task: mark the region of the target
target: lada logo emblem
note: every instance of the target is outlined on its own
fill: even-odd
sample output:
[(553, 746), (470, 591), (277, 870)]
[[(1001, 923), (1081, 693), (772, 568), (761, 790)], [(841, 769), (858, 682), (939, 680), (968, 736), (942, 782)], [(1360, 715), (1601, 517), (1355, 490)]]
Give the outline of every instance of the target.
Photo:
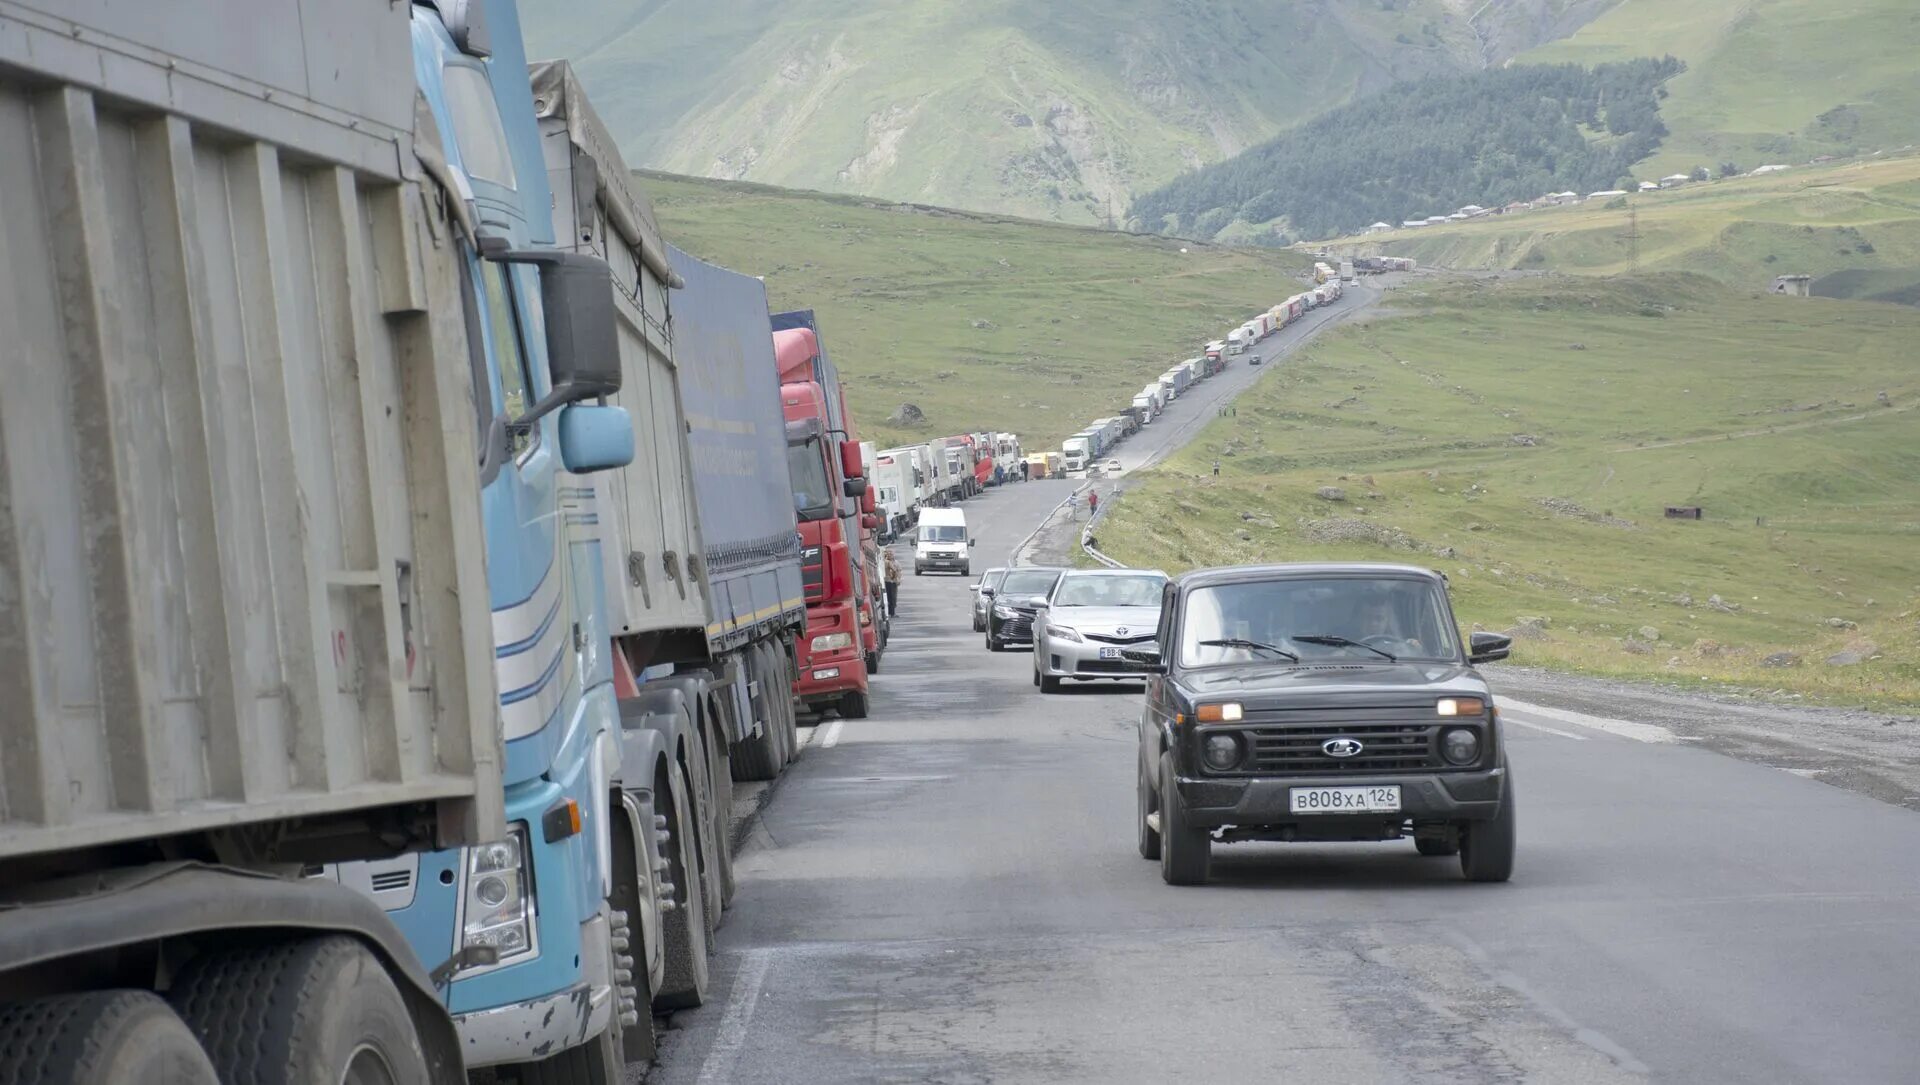
[(1322, 749), (1327, 755), (1337, 758), (1345, 758), (1354, 756), (1362, 752), (1364, 746), (1360, 741), (1351, 738), (1341, 737), (1326, 740), (1322, 744)]

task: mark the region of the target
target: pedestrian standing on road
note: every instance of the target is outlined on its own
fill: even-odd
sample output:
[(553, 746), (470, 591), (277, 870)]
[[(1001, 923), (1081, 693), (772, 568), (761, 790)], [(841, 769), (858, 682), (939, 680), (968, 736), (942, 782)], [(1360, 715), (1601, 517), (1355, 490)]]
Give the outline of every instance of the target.
[(1090, 520), (1097, 515), (1099, 500), (1097, 491), (1090, 491), (1088, 495), (1089, 509), (1089, 516)]
[(897, 613), (897, 600), (900, 578), (900, 569), (892, 549), (888, 548), (884, 554), (884, 589), (889, 618)]

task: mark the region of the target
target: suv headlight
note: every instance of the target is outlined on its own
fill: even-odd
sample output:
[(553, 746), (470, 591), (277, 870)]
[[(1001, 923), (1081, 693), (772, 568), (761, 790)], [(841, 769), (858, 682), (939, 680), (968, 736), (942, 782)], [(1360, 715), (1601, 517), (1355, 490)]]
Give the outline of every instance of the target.
[(1011, 607), (996, 604), (993, 609), (995, 615), (1003, 619), (1012, 619), (1017, 616), (1017, 612)]
[(1045, 628), (1046, 636), (1076, 643), (1084, 643), (1084, 639), (1077, 631), (1070, 627), (1048, 624)]
[(1473, 730), (1462, 728), (1452, 728), (1442, 734), (1442, 754), (1448, 762), (1455, 765), (1467, 765), (1476, 760), (1480, 752), (1480, 743), (1478, 734)]
[(816, 653), (833, 651), (852, 647), (852, 635), (845, 632), (836, 632), (814, 637), (811, 641), (811, 651)]
[(493, 946), (501, 962), (534, 951), (533, 912), (525, 826), (517, 822), (505, 840), (468, 848), (462, 889), (463, 897), (462, 947)]

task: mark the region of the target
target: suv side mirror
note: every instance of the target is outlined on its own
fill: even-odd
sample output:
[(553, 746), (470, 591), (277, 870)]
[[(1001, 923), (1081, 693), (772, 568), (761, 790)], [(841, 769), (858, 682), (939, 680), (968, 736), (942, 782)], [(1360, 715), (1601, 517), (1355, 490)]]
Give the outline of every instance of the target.
[(1123, 648), (1120, 654), (1125, 661), (1133, 665), (1134, 669), (1146, 673), (1165, 673), (1166, 669), (1162, 656), (1157, 647), (1146, 648)]
[(994, 597), (995, 593), (994, 589), (990, 587), (984, 587), (979, 590), (979, 594), (984, 598), (990, 599)]
[(1471, 634), (1469, 660), (1471, 665), (1508, 659), (1511, 647), (1511, 637), (1493, 632), (1475, 632)]

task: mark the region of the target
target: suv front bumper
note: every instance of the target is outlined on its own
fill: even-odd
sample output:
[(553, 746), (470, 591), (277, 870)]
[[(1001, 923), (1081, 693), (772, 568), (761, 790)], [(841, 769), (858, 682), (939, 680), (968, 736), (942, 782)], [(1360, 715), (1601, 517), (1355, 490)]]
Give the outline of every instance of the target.
[[(1428, 822), (1463, 822), (1491, 820), (1499, 811), (1508, 778), (1503, 766), (1478, 771), (1341, 776), (1263, 777), (1177, 777), (1175, 783), (1189, 824), (1207, 828), (1300, 825), (1383, 824), (1401, 821)], [(1289, 809), (1289, 791), (1294, 788), (1387, 786), (1396, 784), (1402, 790), (1400, 813), (1296, 814)]]

